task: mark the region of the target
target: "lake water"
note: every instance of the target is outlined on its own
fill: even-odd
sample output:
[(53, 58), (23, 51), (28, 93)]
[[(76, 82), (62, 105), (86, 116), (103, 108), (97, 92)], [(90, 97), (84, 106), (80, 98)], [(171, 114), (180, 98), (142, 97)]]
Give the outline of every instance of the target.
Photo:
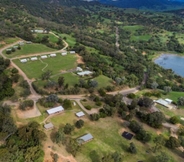
[(176, 74), (180, 75), (180, 76), (184, 77), (184, 57), (176, 55), (166, 54), (162, 54), (161, 56), (157, 58), (154, 62), (160, 66), (161, 66), (166, 69), (172, 69), (175, 73)]

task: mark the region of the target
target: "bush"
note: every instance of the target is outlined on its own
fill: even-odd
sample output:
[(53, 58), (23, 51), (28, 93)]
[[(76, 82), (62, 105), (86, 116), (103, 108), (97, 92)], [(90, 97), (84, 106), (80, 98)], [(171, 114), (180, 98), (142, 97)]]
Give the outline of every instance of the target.
[(131, 99), (137, 98), (135, 97), (137, 96), (133, 93), (131, 93), (126, 96)]
[(99, 101), (95, 103), (97, 106), (102, 106), (102, 102)]
[(85, 105), (87, 106), (83, 106), (88, 110), (91, 110), (93, 108), (89, 105)]
[(24, 110), (32, 108), (34, 105), (34, 101), (32, 100), (27, 100), (23, 101), (21, 104), (20, 102), (19, 108), (22, 110)]

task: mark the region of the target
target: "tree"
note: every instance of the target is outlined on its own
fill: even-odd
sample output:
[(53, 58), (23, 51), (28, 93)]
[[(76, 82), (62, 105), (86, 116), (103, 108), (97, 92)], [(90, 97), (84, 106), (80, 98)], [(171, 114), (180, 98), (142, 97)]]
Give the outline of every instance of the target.
[(90, 80), (88, 83), (89, 86), (94, 88), (98, 86), (98, 82), (95, 80)]
[(43, 72), (42, 76), (41, 74), (41, 79), (44, 80), (49, 80), (50, 76), (52, 75), (52, 71), (50, 70), (45, 71), (47, 72)]
[(166, 142), (166, 147), (171, 148), (169, 149), (173, 149), (176, 148), (180, 146), (180, 141), (176, 138), (171, 136)]
[(90, 117), (92, 121), (96, 121), (99, 120), (100, 117), (99, 114), (95, 113), (94, 114), (90, 114)]
[(158, 84), (155, 80), (151, 85), (152, 90), (153, 89), (157, 89), (158, 85)]
[(65, 77), (61, 76), (58, 78), (58, 83), (59, 87), (62, 87), (64, 84), (65, 79), (63, 78)]
[(70, 125), (72, 124), (66, 123), (66, 125), (64, 127), (63, 132), (66, 134), (72, 134), (70, 133), (74, 130), (74, 126)]
[(53, 141), (54, 142), (58, 144), (58, 143), (63, 142), (64, 142), (65, 138), (64, 129), (61, 127), (60, 127), (57, 132), (53, 133), (53, 137), (51, 138)]
[(130, 122), (129, 128), (135, 133), (138, 133), (141, 129), (142, 131), (142, 126), (140, 125), (139, 124), (137, 121), (133, 120)]
[(135, 135), (136, 139), (141, 141), (145, 143), (150, 141), (151, 139), (151, 135), (147, 132), (145, 130), (141, 129), (136, 135), (136, 137)]
[(174, 116), (170, 118), (169, 121), (173, 124), (181, 123), (180, 122), (180, 117), (178, 116)]
[(84, 121), (80, 119), (81, 120), (78, 120), (75, 124), (76, 127), (79, 128), (83, 127), (84, 123)]
[(50, 94), (46, 99), (47, 102), (57, 103), (59, 99), (57, 95), (55, 94)]
[(171, 87), (169, 86), (164, 86), (164, 93), (167, 94), (170, 92), (171, 92)]
[(163, 122), (165, 119), (165, 117), (163, 113), (161, 112), (154, 112), (152, 113), (147, 115), (146, 118), (146, 123), (150, 125), (152, 127), (157, 128), (161, 127)]
[(128, 149), (130, 153), (135, 154), (137, 153), (137, 150), (133, 142), (131, 142), (129, 148)]
[(166, 142), (166, 140), (163, 135), (160, 135), (158, 136), (153, 140), (155, 144), (155, 146), (153, 152), (155, 152), (161, 149), (163, 145), (164, 146)]
[(143, 97), (139, 99), (138, 104), (138, 105), (142, 107), (145, 106), (143, 107), (150, 108), (153, 104), (153, 100), (147, 97)]
[(170, 161), (170, 157), (164, 152), (161, 152), (160, 154), (155, 157), (155, 162), (169, 162)]
[(177, 103), (179, 104), (177, 105), (183, 106), (184, 104), (184, 97), (179, 97)]
[(66, 99), (63, 101), (63, 107), (66, 109), (71, 109), (72, 107), (72, 102), (70, 100)]
[(69, 137), (67, 140), (66, 145), (66, 150), (70, 153), (75, 157), (80, 148), (80, 147), (77, 141), (75, 140), (77, 139), (73, 139)]

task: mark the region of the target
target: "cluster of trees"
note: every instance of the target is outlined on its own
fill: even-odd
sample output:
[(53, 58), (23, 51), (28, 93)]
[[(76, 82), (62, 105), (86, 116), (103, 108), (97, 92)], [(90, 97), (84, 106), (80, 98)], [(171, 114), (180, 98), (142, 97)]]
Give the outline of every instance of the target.
[(0, 59), (0, 90), (1, 88), (0, 95), (0, 100), (4, 99), (5, 97), (9, 97), (13, 96), (15, 92), (13, 88), (12, 87), (12, 80), (5, 72), (5, 71), (8, 67), (10, 64), (10, 60), (6, 59), (3, 59), (1, 56)]
[(35, 161), (42, 162), (43, 160), (44, 153), (42, 149), (42, 142), (46, 137), (45, 133), (40, 130), (40, 126), (38, 123), (34, 122), (33, 122), (19, 128), (10, 135), (6, 140), (7, 140), (5, 145), (4, 146), (0, 148), (0, 161)]
[(20, 95), (22, 97), (27, 97), (31, 94), (30, 87), (27, 81), (25, 80), (24, 80), (20, 82), (19, 85), (19, 86), (23, 88), (23, 90)]
[(32, 109), (34, 105), (34, 101), (32, 100), (26, 100), (22, 102), (21, 102), (19, 106), (19, 109), (23, 110), (23, 111), (28, 109)]

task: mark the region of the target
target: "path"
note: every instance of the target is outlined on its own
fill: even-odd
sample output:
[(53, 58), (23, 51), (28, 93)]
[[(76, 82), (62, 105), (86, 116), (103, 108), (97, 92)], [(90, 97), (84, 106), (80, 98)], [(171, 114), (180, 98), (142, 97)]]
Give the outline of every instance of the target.
[(41, 60), (43, 59), (39, 59), (41, 63), (45, 64), (46, 65), (42, 70), (43, 73), (45, 68), (46, 69), (48, 66), (49, 65)]
[(119, 51), (119, 45), (120, 47), (119, 40), (119, 31), (118, 27), (115, 27), (116, 31), (116, 41), (115, 45), (118, 51)]

